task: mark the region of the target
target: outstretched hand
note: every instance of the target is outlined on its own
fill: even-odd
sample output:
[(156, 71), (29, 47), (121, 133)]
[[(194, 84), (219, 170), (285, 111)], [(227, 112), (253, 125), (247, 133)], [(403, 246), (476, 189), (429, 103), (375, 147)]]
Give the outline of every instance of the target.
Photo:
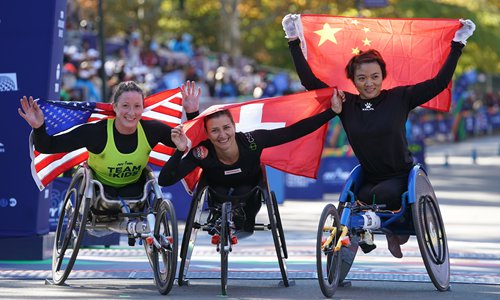
[(453, 41), (463, 43), (461, 44), (466, 44), (467, 40), (473, 33), (476, 27), (472, 20), (468, 19), (466, 20), (460, 19), (460, 23), (462, 24), (462, 27), (456, 31)]
[(287, 38), (291, 40), (296, 39), (298, 38), (298, 34), (297, 29), (295, 23), (296, 20), (298, 20), (298, 15), (296, 14), (287, 14), (282, 20), (282, 25), (283, 29), (285, 32), (285, 38)]
[(199, 98), (201, 93), (201, 89), (200, 87), (196, 88), (196, 85), (194, 81), (186, 81), (186, 84), (181, 86), (181, 92), (183, 100), (182, 103), (183, 103), (183, 107), (186, 113), (190, 113), (197, 112), (199, 109)]
[(39, 107), (36, 101), (30, 95), (29, 101), (25, 95), (24, 97), (20, 99), (22, 109), (18, 107), (18, 112), (21, 117), (26, 120), (29, 125), (34, 129), (38, 128), (42, 126), (44, 122), (44, 115), (42, 111)]
[(345, 100), (346, 100), (344, 92), (335, 88), (333, 94), (331, 98), (331, 107), (332, 109), (337, 115), (341, 113), (342, 109), (342, 105)]
[(188, 142), (187, 140), (187, 136), (185, 134), (183, 130), (183, 125), (179, 125), (177, 126), (171, 130), (171, 138), (172, 142), (176, 145), (176, 147), (179, 151), (183, 152), (186, 150)]

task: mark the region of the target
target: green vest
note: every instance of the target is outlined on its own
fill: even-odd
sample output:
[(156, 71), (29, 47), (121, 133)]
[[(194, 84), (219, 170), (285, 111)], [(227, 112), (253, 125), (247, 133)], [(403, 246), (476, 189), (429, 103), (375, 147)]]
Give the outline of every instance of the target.
[(88, 164), (94, 172), (95, 178), (105, 185), (119, 188), (135, 182), (139, 179), (148, 162), (149, 156), (151, 149), (141, 124), (139, 121), (137, 128), (138, 145), (136, 149), (133, 153), (125, 154), (121, 153), (116, 147), (114, 140), (113, 128), (114, 124), (114, 119), (107, 119), (107, 140), (105, 148), (101, 153), (97, 154), (89, 152)]

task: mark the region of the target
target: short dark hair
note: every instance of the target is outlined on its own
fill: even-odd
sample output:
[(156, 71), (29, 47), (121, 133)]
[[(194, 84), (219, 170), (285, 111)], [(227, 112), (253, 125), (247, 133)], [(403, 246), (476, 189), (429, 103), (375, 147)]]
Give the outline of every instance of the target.
[(355, 71), (361, 64), (374, 62), (378, 63), (381, 69), (382, 73), (382, 78), (385, 79), (387, 74), (386, 68), (386, 64), (381, 55), (377, 50), (371, 49), (366, 51), (362, 51), (358, 54), (352, 57), (348, 63), (345, 69), (346, 74), (347, 78), (354, 82), (354, 77)]
[(206, 131), (207, 129), (207, 122), (212, 119), (222, 116), (227, 116), (230, 120), (233, 125), (235, 124), (234, 120), (232, 116), (232, 115), (228, 109), (223, 109), (225, 110), (221, 110), (208, 115), (204, 117), (204, 126)]
[(120, 83), (119, 83), (113, 95), (112, 100), (112, 104), (116, 104), (119, 98), (123, 93), (128, 92), (137, 92), (141, 94), (141, 95), (144, 102), (144, 93), (142, 89), (138, 84), (133, 81), (125, 81)]

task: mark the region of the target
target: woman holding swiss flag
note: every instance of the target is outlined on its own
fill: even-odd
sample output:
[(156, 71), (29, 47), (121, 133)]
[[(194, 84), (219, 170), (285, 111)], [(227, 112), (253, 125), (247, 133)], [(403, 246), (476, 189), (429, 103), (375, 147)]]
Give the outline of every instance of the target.
[[(253, 234), (255, 223), (255, 218), (261, 206), (260, 196), (254, 190), (262, 176), (261, 163), (261, 156), (264, 149), (284, 144), (296, 140), (317, 130), (342, 111), (342, 103), (345, 99), (343, 92), (339, 92), (335, 89), (330, 99), (331, 104), (330, 108), (288, 126), (274, 129), (262, 129), (245, 132), (237, 132), (234, 119), (229, 109), (223, 109), (207, 115), (201, 121), (204, 125), (205, 133), (207, 138), (190, 150), (188, 148), (188, 139), (181, 124), (171, 131), (171, 138), (177, 147), (176, 151), (163, 167), (158, 178), (159, 184), (163, 186), (172, 185), (185, 177), (198, 167), (201, 168), (209, 186), (213, 192), (212, 196), (222, 203), (227, 197), (235, 196), (241, 199), (245, 204), (242, 209), (242, 213), (235, 216), (233, 220), (236, 228), (235, 236), (240, 239)], [(199, 97), (193, 84), (181, 88), (183, 98)], [(214, 209), (215, 215), (209, 216), (209, 223), (218, 219)], [(186, 149), (190, 151), (184, 156)], [(214, 206), (208, 202), (209, 207)]]
[[(475, 29), (475, 24), (470, 20), (460, 20), (461, 26), (455, 33), (448, 56), (438, 73), (432, 78), (412, 85), (396, 86), (389, 89), (382, 89), (382, 84), (387, 75), (386, 63), (378, 51), (374, 49), (363, 51), (357, 50), (345, 66), (346, 77), (354, 84), (358, 94), (345, 92), (345, 100), (339, 115), (351, 146), (362, 167), (365, 182), (357, 196), (360, 201), (367, 203), (385, 204), (388, 210), (398, 210), (401, 205), (400, 200), (401, 194), (407, 190), (408, 175), (414, 164), (412, 155), (409, 150), (405, 132), (405, 124), (410, 111), (434, 98), (448, 86), (451, 80), (463, 48)], [(283, 18), (282, 23), (297, 72), (304, 87), (308, 90), (324, 88), (329, 86), (317, 77), (306, 60), (302, 51), (299, 36), (303, 34), (299, 15), (289, 14)], [(397, 258), (402, 258), (401, 246), (408, 240), (409, 236), (400, 236), (390, 234), (386, 235), (390, 252)], [(342, 28), (330, 28), (329, 24), (325, 24), (325, 28), (329, 30), (329, 36), (319, 42), (319, 46), (326, 40), (335, 40), (335, 45), (340, 43), (332, 36)], [(375, 248), (362, 249), (367, 253)], [(362, 22), (361, 18), (350, 23)], [(335, 73), (341, 70), (330, 70)], [(366, 33), (371, 29), (366, 27)]]

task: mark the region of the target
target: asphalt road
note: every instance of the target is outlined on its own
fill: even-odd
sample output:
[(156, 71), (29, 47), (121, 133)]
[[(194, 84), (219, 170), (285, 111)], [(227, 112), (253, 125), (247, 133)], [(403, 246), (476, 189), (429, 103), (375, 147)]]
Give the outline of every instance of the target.
[[(500, 207), (500, 136), (469, 140), (459, 144), (444, 144), (428, 147), (426, 161), (428, 165), (429, 176), (438, 197), (447, 233), (451, 267), (451, 291), (438, 292), (431, 283), (422, 262), (415, 237), (402, 247), (404, 255), (402, 259), (393, 258), (389, 253), (384, 237), (375, 236), (377, 248), (369, 254), (358, 253), (354, 264), (348, 276), (353, 286), (339, 288), (334, 299), (500, 299)], [(318, 201), (286, 201), (280, 207), (289, 253), (287, 263), (289, 276), (296, 284), (289, 287), (279, 286), (280, 277), (271, 236), (268, 232), (262, 232), (240, 242), (229, 256), (229, 267), (228, 296), (220, 296), (219, 258), (207, 235), (199, 235), (189, 274), (190, 286), (175, 286), (167, 297), (187, 299), (212, 299), (217, 298), (240, 299), (323, 299), (315, 274), (315, 238), (317, 223), (323, 207), (330, 202), (336, 204), (337, 195), (328, 195), (325, 199)], [(38, 261), (0, 261), (0, 299), (152, 299), (166, 297), (159, 294), (154, 285), (151, 272), (142, 247), (128, 247), (125, 242), (107, 249), (101, 247), (81, 249), (76, 265), (65, 286), (47, 285), (45, 279), (50, 277), (50, 260)], [(477, 154), (476, 160), (472, 155), (473, 151)], [(184, 229), (180, 223), (180, 233)]]

